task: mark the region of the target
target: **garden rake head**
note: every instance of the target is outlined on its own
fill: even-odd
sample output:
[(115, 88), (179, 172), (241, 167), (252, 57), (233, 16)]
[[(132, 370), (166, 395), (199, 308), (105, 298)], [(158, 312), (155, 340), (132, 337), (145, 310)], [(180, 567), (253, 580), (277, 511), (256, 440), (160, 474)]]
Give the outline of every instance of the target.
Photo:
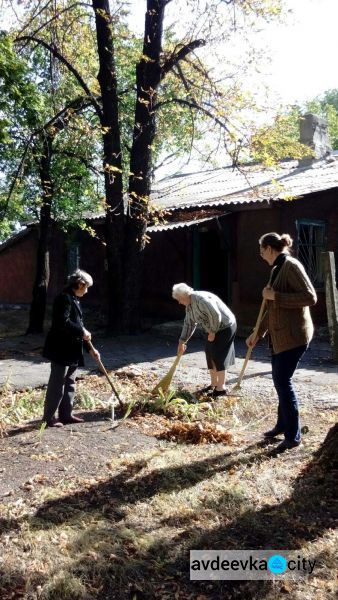
[[(118, 402), (120, 407), (120, 408), (124, 408), (124, 404), (119, 393), (118, 392), (113, 382), (103, 364), (100, 358), (96, 358), (97, 362), (101, 372), (103, 372), (107, 379)], [(90, 350), (94, 350), (94, 348), (90, 340), (88, 343)]]

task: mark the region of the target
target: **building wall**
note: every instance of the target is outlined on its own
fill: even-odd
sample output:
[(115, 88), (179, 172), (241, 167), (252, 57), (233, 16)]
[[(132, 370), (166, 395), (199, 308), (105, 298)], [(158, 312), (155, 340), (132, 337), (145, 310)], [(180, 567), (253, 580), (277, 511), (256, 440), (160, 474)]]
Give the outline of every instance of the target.
[(23, 237), (19, 237), (17, 241), (1, 251), (0, 256), (0, 303), (9, 304), (24, 304), (31, 302), (33, 282), (35, 275), (35, 259), (37, 244), (37, 234), (36, 230), (32, 229)]
[[(259, 257), (258, 239), (265, 233), (272, 231), (280, 233), (289, 233), (294, 241), (294, 250), (293, 255), (297, 258), (297, 232), (296, 223), (297, 219), (322, 220), (326, 222), (327, 228), (326, 250), (338, 253), (338, 200), (336, 192), (325, 192), (327, 193), (287, 202), (273, 203), (270, 207), (265, 209), (249, 210), (238, 213), (236, 259), (236, 273), (233, 284), (234, 309), (241, 324), (245, 326), (254, 325), (261, 301), (261, 291), (268, 281), (271, 268)], [(317, 305), (310, 310), (317, 325), (324, 325), (327, 321), (324, 289), (317, 289), (318, 301)]]
[[(74, 234), (66, 234), (54, 225), (51, 231), (50, 256), (50, 279), (47, 294), (47, 302), (51, 303), (56, 295), (64, 287), (69, 273), (68, 254), (68, 246), (70, 241), (78, 243), (80, 260), (79, 267), (89, 272), (95, 281), (84, 301), (87, 306), (104, 306), (102, 299), (106, 298), (105, 254), (104, 246), (99, 239), (91, 236), (87, 233), (79, 230)], [(32, 227), (25, 237), (20, 237), (10, 245), (0, 252), (0, 303), (17, 304), (30, 304), (32, 297), (32, 292), (36, 270), (36, 258), (38, 239), (38, 227)]]
[(150, 243), (145, 247), (142, 298), (143, 316), (167, 319), (178, 319), (183, 317), (182, 308), (171, 297), (173, 284), (183, 282), (192, 285), (192, 232), (188, 227), (150, 234)]

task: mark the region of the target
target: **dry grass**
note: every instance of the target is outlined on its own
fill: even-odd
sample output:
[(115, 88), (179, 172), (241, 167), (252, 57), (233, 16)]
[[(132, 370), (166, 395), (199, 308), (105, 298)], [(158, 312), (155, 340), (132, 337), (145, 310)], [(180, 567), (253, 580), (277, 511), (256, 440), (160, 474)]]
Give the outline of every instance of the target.
[[(56, 482), (47, 478), (33, 481), (29, 493), (1, 505), (0, 590), (2, 599), (23, 598), (30, 600), (88, 600), (96, 598), (115, 600), (171, 599), (188, 600), (255, 598), (274, 600), (286, 594), (293, 600), (326, 600), (334, 594), (332, 575), (334, 568), (336, 539), (333, 528), (333, 481), (330, 471), (316, 471), (313, 452), (317, 449), (334, 420), (333, 412), (313, 409), (310, 431), (301, 448), (275, 458), (271, 457), (265, 445), (257, 443), (264, 419), (269, 419), (271, 405), (267, 404), (263, 416), (261, 404), (248, 397), (220, 399), (207, 410), (201, 411), (192, 418), (190, 410), (175, 412), (173, 403), (162, 398), (157, 407), (162, 416), (150, 413), (151, 402), (145, 391), (152, 385), (142, 373), (135, 375), (121, 370), (117, 383), (125, 398), (139, 398), (135, 416), (126, 421), (131, 436), (141, 430), (152, 434), (174, 424), (204, 422), (204, 427), (219, 423), (232, 431), (234, 438), (232, 444), (192, 445), (168, 443), (132, 454), (113, 455), (104, 467), (89, 478), (64, 476)], [(295, 549), (317, 560), (318, 567), (313, 577), (297, 582), (206, 582), (194, 583), (189, 581), (189, 549), (218, 549), (270, 548), (279, 549)], [(79, 400), (90, 410), (107, 405), (106, 386), (103, 378), (92, 376), (78, 383)], [(21, 415), (28, 417), (28, 404), (40, 407), (39, 391), (25, 400)], [(64, 455), (64, 466), (75, 461), (77, 457)], [(192, 396), (188, 406), (197, 405)]]

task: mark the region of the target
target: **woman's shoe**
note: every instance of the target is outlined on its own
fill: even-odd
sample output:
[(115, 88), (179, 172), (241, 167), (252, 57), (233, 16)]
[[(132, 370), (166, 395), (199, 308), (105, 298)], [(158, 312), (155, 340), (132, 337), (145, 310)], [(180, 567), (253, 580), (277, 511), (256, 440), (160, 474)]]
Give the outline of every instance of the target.
[(214, 390), (211, 395), (211, 396), (215, 398), (215, 397), (226, 396), (227, 394), (227, 390), (220, 390), (214, 389)]
[(275, 427), (271, 430), (264, 432), (263, 435), (266, 438), (273, 438), (278, 436), (284, 433), (284, 432), (280, 430)]
[(46, 422), (46, 427), (54, 427), (58, 428), (63, 427), (63, 423), (60, 421), (56, 419), (52, 419), (52, 420)]
[(299, 446), (301, 442), (290, 441), (284, 440), (274, 449), (274, 453), (277, 454), (282, 453), (287, 450), (289, 450), (295, 448)]
[(84, 421), (84, 419), (74, 416), (72, 416), (67, 419), (60, 419), (62, 424), (67, 425), (65, 424), (70, 424), (83, 423)]
[(215, 388), (211, 384), (201, 389), (196, 392), (197, 395), (210, 394)]

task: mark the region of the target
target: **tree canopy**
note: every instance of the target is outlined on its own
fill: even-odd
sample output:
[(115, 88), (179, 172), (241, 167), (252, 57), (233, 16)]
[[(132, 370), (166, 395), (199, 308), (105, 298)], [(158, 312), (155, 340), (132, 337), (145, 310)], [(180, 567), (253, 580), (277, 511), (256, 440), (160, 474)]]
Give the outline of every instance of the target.
[[(144, 2), (145, 18), (143, 41), (131, 33), (126, 18), (127, 3), (95, 0), (88, 4), (66, 0), (48, 0), (42, 7), (40, 2), (27, 0), (21, 3), (22, 11), (19, 22), (10, 33), (18, 60), (26, 62), (27, 85), (31, 83), (41, 104), (31, 133), (22, 137), (24, 145), (14, 177), (18, 188), (31, 183), (34, 163), (26, 148), (40, 161), (40, 218), (44, 210), (48, 223), (49, 213), (71, 220), (91, 196), (94, 172), (101, 175), (99, 186), (106, 215), (106, 240), (108, 271), (109, 324), (115, 329), (132, 330), (138, 326), (140, 285), (147, 224), (151, 218), (150, 194), (153, 174), (158, 164), (180, 154), (188, 155), (196, 147), (206, 161), (213, 155), (227, 163), (236, 164), (243, 148), (247, 146), (250, 132), (245, 124), (255, 105), (254, 96), (242, 85), (248, 71), (257, 67), (249, 37), (260, 28), (263, 19), (280, 18), (283, 0), (183, 0), (148, 0)], [(246, 49), (246, 59), (231, 52), (235, 42)], [(29, 188), (32, 196), (37, 188), (36, 180)], [(60, 175), (67, 173), (64, 183), (60, 183)], [(4, 206), (7, 210), (10, 204), (7, 196)], [(25, 206), (26, 199), (21, 193), (21, 203)], [(48, 277), (44, 275), (44, 288), (48, 283)]]

